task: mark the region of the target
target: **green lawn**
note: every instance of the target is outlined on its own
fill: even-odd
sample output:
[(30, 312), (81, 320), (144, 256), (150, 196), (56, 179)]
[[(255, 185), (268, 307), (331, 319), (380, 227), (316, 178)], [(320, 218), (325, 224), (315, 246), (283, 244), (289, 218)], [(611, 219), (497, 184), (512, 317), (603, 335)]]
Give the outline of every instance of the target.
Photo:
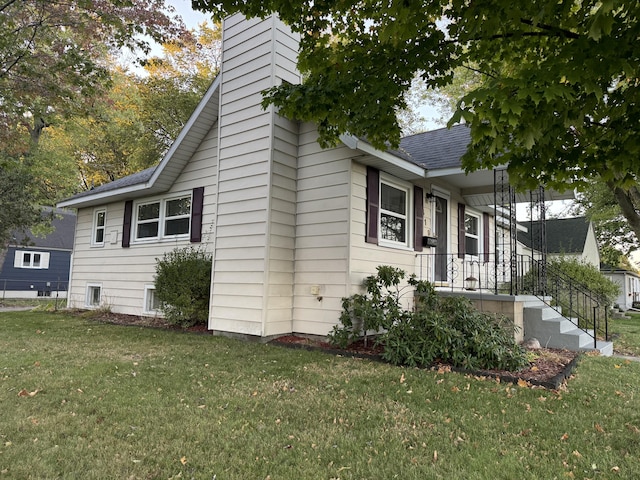
[(617, 353), (627, 355), (640, 356), (640, 314), (626, 314), (630, 318), (610, 320), (610, 324), (609, 328), (610, 332), (613, 336), (614, 348)]
[(0, 479), (267, 479), (491, 479), (640, 478), (640, 363), (585, 356), (567, 387), (558, 392), (522, 387), (457, 373), (400, 368), (378, 363), (215, 337), (149, 329), (98, 324), (81, 318), (51, 312), (0, 313)]

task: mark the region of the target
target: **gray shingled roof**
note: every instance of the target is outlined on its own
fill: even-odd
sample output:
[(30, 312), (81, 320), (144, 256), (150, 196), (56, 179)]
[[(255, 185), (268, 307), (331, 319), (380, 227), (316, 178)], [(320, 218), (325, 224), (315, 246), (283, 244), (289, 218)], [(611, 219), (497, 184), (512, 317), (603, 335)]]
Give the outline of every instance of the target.
[[(576, 218), (553, 219), (546, 219), (547, 253), (558, 254), (582, 253), (583, 252), (589, 228), (589, 221), (584, 217), (574, 217)], [(518, 240), (526, 246), (531, 248), (532, 242), (532, 237), (537, 238), (540, 231), (540, 221), (522, 222), (520, 223), (529, 230), (526, 232), (518, 232)]]
[(106, 192), (122, 188), (145, 183), (151, 178), (157, 166), (155, 166), (113, 181), (99, 186), (83, 192), (81, 192), (71, 197), (73, 199), (81, 198), (86, 196), (90, 196), (99, 193)]
[[(461, 164), (460, 160), (470, 142), (470, 135), (469, 128), (464, 124), (446, 128), (442, 128), (405, 137), (401, 139), (399, 148), (388, 152), (428, 170), (433, 170), (449, 168), (459, 168)], [(151, 179), (157, 166), (142, 171), (99, 186), (87, 191), (78, 193), (70, 198), (74, 200), (92, 196), (96, 194), (112, 191), (136, 185), (144, 184)]]
[(16, 240), (10, 243), (21, 245), (26, 234), (27, 240), (26, 245), (34, 247), (67, 250), (73, 249), (76, 220), (76, 214), (67, 210), (45, 207), (42, 214), (43, 218), (49, 216), (53, 210), (54, 216), (52, 223), (53, 231), (44, 238), (37, 236), (30, 230), (24, 232), (14, 231), (11, 237)]
[(462, 124), (447, 128), (443, 128), (401, 138), (399, 151), (390, 151), (395, 155), (410, 159), (414, 163), (428, 170), (433, 170), (449, 168), (459, 168), (461, 164), (460, 159), (466, 151), (471, 139), (469, 129), (466, 125)]

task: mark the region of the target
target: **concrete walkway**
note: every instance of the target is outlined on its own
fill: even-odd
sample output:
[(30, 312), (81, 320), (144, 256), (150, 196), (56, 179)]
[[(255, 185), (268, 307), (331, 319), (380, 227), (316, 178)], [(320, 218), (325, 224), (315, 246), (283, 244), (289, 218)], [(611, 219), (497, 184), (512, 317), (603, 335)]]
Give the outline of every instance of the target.
[(0, 312), (24, 311), (27, 311), (32, 310), (36, 307), (30, 306), (0, 306)]
[(640, 357), (623, 355), (617, 354), (614, 353), (612, 356), (613, 358), (617, 358), (629, 361), (638, 362), (640, 362)]

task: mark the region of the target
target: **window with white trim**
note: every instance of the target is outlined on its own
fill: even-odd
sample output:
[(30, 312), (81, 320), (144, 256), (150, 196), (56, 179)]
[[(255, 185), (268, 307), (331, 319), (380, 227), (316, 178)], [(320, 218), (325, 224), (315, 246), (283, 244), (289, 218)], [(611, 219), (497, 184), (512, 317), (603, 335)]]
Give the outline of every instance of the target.
[(155, 287), (152, 285), (146, 285), (144, 292), (144, 304), (143, 313), (156, 315), (160, 314), (160, 302), (158, 298), (155, 293)]
[(410, 213), (411, 209), (411, 189), (407, 186), (381, 179), (380, 184), (380, 239), (385, 242), (395, 245), (409, 247), (411, 236), (411, 217)]
[(93, 228), (92, 243), (93, 246), (103, 246), (105, 242), (106, 215), (106, 209), (94, 210)]
[(465, 254), (478, 257), (480, 249), (480, 217), (470, 213), (465, 213), (464, 217), (465, 237)]
[(135, 240), (158, 239), (189, 234), (191, 210), (191, 195), (186, 196), (177, 197), (136, 204), (135, 213)]
[(86, 296), (85, 301), (85, 306), (91, 308), (98, 308), (101, 304), (102, 288), (101, 284), (87, 284)]
[(19, 250), (15, 252), (14, 263), (14, 268), (37, 269), (49, 269), (50, 252), (25, 251)]

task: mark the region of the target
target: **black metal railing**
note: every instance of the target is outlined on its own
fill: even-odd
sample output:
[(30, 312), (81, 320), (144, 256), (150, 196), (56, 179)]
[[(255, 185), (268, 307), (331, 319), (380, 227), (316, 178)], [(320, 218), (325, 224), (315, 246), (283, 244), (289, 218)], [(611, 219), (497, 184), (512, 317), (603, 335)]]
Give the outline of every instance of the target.
[(484, 254), (477, 256), (466, 255), (461, 258), (454, 254), (418, 254), (417, 274), (419, 279), (431, 281), (440, 289), (489, 291), (495, 293), (510, 294), (512, 273), (510, 257), (506, 255)]
[(420, 279), (432, 281), (438, 289), (466, 291), (479, 291), (485, 293), (519, 295), (534, 295), (550, 306), (555, 308), (566, 318), (593, 337), (595, 347), (598, 338), (609, 339), (608, 330), (608, 302), (594, 293), (590, 288), (548, 264), (529, 255), (487, 254), (459, 257), (454, 254), (418, 254), (417, 274)]
[(596, 348), (598, 338), (609, 340), (608, 323), (608, 311), (609, 307), (607, 299), (600, 296), (593, 291), (589, 287), (561, 271), (552, 264), (547, 264), (529, 257), (525, 257), (530, 266), (527, 272), (523, 275), (518, 275), (516, 288), (520, 294), (532, 294), (543, 300), (548, 305), (556, 309), (566, 318), (579, 328), (586, 332), (593, 338), (594, 348)]

